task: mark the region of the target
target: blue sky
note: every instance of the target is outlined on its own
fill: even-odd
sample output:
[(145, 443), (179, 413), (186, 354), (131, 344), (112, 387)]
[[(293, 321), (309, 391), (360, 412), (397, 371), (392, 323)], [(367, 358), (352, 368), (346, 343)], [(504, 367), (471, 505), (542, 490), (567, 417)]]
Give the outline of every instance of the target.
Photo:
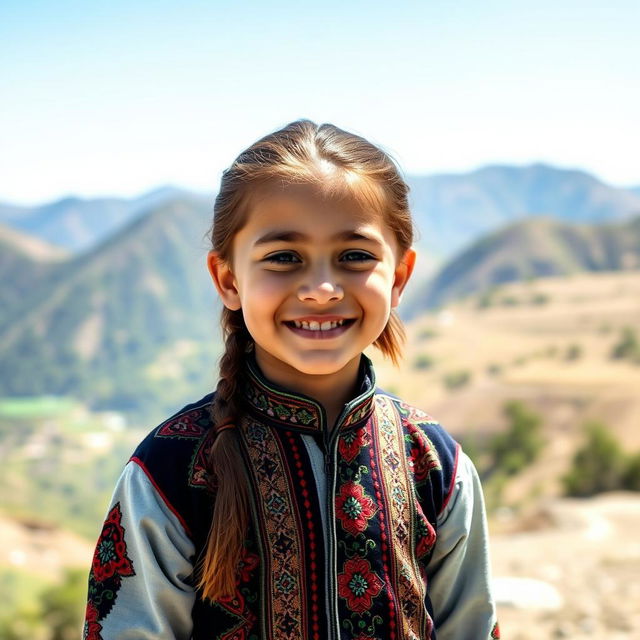
[(0, 200), (32, 204), (67, 195), (133, 195), (167, 182), (209, 192), (215, 191), (222, 171), (244, 147), (267, 132), (300, 117), (332, 122), (383, 145), (409, 174), (466, 171), (485, 164), (547, 162), (563, 167), (581, 167), (616, 185), (640, 185), (640, 125), (640, 3), (634, 0), (604, 2), (489, 0), (366, 2), (221, 1), (69, 1), (1, 0), (0, 17)]

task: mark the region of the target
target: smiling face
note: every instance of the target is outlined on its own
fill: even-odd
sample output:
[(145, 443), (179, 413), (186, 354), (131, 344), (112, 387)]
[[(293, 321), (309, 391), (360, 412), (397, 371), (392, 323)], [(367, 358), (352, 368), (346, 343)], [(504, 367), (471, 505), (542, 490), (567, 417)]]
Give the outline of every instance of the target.
[(209, 267), (224, 304), (231, 309), (242, 309), (245, 324), (254, 341), (257, 363), (268, 378), (294, 389), (304, 388), (310, 377), (329, 377), (337, 383), (352, 384), (355, 380), (361, 353), (377, 339), (388, 321), (391, 309), (398, 305), (401, 293), (412, 271), (415, 254), (410, 249), (399, 260), (397, 239), (378, 213), (364, 213), (352, 203), (321, 198), (308, 187), (278, 192), (267, 192), (252, 201), (247, 221), (233, 239), (231, 265), (224, 263), (214, 251), (209, 254)]

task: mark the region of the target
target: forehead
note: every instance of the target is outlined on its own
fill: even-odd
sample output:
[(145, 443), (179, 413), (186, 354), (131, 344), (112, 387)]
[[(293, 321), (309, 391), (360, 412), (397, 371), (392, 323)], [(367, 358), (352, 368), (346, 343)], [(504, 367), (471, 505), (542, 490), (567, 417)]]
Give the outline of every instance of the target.
[(318, 240), (332, 237), (340, 232), (366, 230), (375, 235), (382, 241), (393, 244), (395, 239), (381, 213), (363, 205), (353, 198), (323, 196), (311, 187), (290, 187), (285, 190), (277, 190), (273, 189), (256, 193), (250, 201), (246, 223), (241, 232), (245, 239), (254, 242), (262, 235), (274, 231), (297, 231)]

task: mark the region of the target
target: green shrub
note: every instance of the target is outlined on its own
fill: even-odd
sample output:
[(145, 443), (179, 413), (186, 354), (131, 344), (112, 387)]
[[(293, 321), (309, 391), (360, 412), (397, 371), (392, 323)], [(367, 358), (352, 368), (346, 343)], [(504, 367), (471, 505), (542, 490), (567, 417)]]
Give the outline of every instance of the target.
[(419, 354), (415, 359), (413, 364), (413, 368), (420, 370), (426, 370), (432, 368), (434, 361), (432, 357), (426, 354)]
[(565, 355), (565, 360), (571, 361), (579, 359), (583, 354), (583, 347), (579, 344), (575, 343), (568, 346)]
[(490, 285), (487, 289), (483, 291), (477, 301), (476, 307), (481, 309), (490, 307), (494, 305), (496, 301), (495, 299), (500, 291), (500, 287), (496, 285)]
[(628, 457), (622, 480), (623, 489), (631, 491), (640, 491), (640, 452), (639, 452)]
[(445, 387), (449, 390), (454, 390), (462, 387), (469, 383), (471, 378), (471, 373), (465, 369), (460, 371), (452, 372), (444, 376), (443, 380)]
[(623, 481), (625, 473), (625, 456), (620, 446), (603, 423), (593, 420), (585, 425), (585, 442), (575, 453), (570, 470), (562, 479), (566, 494), (571, 496), (584, 497), (593, 495), (601, 492), (619, 489), (623, 486)]
[(537, 293), (530, 298), (530, 303), (537, 306), (547, 304), (550, 300), (550, 296), (547, 294), (541, 293)]
[(487, 373), (492, 376), (496, 376), (501, 374), (503, 369), (501, 364), (494, 363), (490, 363), (487, 367)]
[(504, 411), (509, 421), (509, 426), (505, 432), (496, 435), (490, 440), (489, 451), (491, 461), (490, 468), (492, 474), (497, 472), (514, 476), (537, 459), (543, 447), (544, 443), (541, 433), (542, 420), (540, 416), (528, 408), (521, 401), (513, 400), (505, 404)]
[(619, 340), (614, 346), (611, 353), (611, 358), (616, 359), (629, 359), (636, 362), (640, 362), (640, 344), (638, 341), (635, 331), (630, 327), (624, 327)]
[(436, 330), (432, 328), (422, 328), (418, 334), (418, 340), (426, 340), (435, 338), (438, 334)]

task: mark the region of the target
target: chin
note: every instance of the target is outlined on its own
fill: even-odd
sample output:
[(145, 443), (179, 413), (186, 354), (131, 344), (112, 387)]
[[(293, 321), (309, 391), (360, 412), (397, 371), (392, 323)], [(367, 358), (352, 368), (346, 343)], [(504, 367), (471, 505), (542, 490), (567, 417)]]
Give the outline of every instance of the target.
[(311, 375), (329, 375), (334, 374), (342, 370), (352, 359), (337, 361), (334, 359), (328, 359), (326, 360), (320, 360), (313, 362), (306, 361), (297, 363), (292, 366), (302, 374)]

